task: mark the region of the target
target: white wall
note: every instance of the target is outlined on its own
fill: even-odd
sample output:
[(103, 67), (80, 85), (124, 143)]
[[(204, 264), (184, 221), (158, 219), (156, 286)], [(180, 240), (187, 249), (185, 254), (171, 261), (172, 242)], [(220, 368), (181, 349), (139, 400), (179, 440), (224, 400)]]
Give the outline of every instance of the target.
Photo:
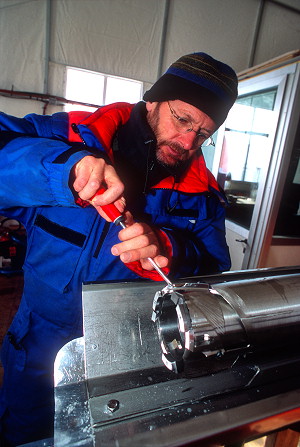
[[(68, 65), (143, 81), (145, 91), (171, 63), (183, 54), (196, 51), (205, 51), (229, 64), (238, 72), (276, 57), (300, 47), (300, 0), (194, 0), (0, 0), (0, 31), (1, 35), (0, 56), (0, 90), (40, 93), (65, 97), (65, 67)], [(45, 103), (33, 100), (26, 100), (3, 96), (0, 91), (0, 111), (21, 117), (28, 113), (44, 113)], [(283, 249), (270, 253), (269, 265), (283, 262)], [(238, 245), (233, 255), (233, 264), (237, 266), (242, 255), (242, 243)], [(47, 104), (46, 113), (50, 114), (62, 109), (58, 102)], [(289, 264), (284, 255), (284, 264)]]
[[(173, 61), (183, 54), (196, 51), (205, 51), (231, 65), (237, 72), (300, 47), (299, 30), (299, 0), (284, 0), (274, 3), (269, 0), (165, 0), (0, 0), (0, 25), (1, 35), (0, 58), (0, 89), (35, 92), (61, 96), (65, 95), (65, 66), (69, 65), (144, 81), (146, 90)], [(3, 99), (0, 95), (0, 109), (21, 116), (29, 111), (42, 113), (43, 105), (17, 99), (11, 100)], [(290, 9), (285, 9), (280, 3), (287, 5)]]

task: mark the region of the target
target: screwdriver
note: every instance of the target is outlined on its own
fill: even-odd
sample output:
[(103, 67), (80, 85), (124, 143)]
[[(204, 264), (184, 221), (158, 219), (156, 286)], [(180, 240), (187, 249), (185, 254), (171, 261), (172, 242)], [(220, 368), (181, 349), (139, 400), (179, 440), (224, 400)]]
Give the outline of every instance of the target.
[[(109, 204), (107, 205), (102, 205), (101, 208), (112, 221), (115, 225), (118, 225), (124, 229), (126, 228), (125, 222), (125, 218), (124, 217), (116, 207), (114, 204)], [(151, 264), (153, 267), (157, 272), (163, 279), (167, 284), (169, 286), (173, 287), (172, 283), (169, 279), (164, 273), (161, 269), (152, 258), (148, 257), (147, 258), (147, 259)], [(107, 190), (103, 187), (100, 187), (96, 194), (91, 198), (91, 199), (87, 201), (92, 204), (92, 200), (97, 196), (104, 193)]]

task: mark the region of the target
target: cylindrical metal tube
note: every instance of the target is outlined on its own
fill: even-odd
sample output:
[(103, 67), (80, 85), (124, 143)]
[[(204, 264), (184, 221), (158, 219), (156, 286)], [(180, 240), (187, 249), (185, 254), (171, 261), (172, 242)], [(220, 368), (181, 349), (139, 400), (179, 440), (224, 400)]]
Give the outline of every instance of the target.
[(231, 351), (262, 350), (273, 348), (275, 343), (277, 347), (288, 346), (298, 343), (300, 332), (300, 274), (293, 274), (273, 277), (218, 283), (211, 287), (205, 284), (189, 284), (181, 287), (167, 288), (156, 294), (154, 301), (154, 320), (156, 320), (163, 353), (163, 359), (167, 367), (175, 371), (179, 370), (192, 353), (194, 358), (197, 353), (207, 356)]

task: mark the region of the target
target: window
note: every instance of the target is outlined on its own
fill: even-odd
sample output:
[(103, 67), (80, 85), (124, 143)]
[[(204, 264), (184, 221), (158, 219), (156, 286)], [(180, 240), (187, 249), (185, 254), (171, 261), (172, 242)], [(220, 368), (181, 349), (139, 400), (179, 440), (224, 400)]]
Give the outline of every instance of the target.
[(295, 237), (300, 238), (300, 121), (298, 125), (296, 136), (285, 182), (284, 188), (278, 215), (274, 232), (275, 237), (276, 236)]
[(227, 209), (227, 219), (249, 230), (256, 199), (259, 184), (262, 180), (264, 170), (268, 162), (272, 148), (268, 141), (274, 126), (274, 108), (277, 89), (272, 89), (246, 95), (238, 98), (230, 112), (226, 121), (226, 125), (218, 176), (218, 180), (226, 192), (231, 206)]
[[(94, 104), (97, 106), (103, 105), (115, 102), (124, 102), (135, 103), (141, 100), (142, 96), (142, 82), (114, 76), (110, 76), (99, 73), (86, 70), (69, 67), (67, 67), (66, 78), (66, 99), (82, 102), (86, 104)], [(65, 104), (65, 111), (80, 110), (95, 111), (96, 107), (72, 104)]]

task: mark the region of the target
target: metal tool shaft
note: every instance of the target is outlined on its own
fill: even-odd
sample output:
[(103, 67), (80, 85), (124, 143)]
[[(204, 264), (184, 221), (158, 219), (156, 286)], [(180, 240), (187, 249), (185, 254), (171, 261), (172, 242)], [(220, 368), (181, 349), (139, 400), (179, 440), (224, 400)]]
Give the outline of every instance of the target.
[[(161, 269), (155, 262), (152, 258), (148, 257), (147, 258), (147, 259), (151, 264), (153, 267), (162, 278), (167, 284), (169, 286), (173, 286), (172, 282), (169, 279), (164, 273)], [(124, 229), (127, 227), (123, 221), (119, 221), (118, 224), (119, 225)]]
[[(104, 212), (105, 212), (115, 225), (117, 225), (121, 226), (121, 228), (125, 229), (126, 227), (124, 220), (124, 216), (122, 214), (116, 207), (114, 204), (107, 204), (109, 205), (105, 205), (101, 206)], [(149, 257), (147, 258), (153, 267), (167, 284), (169, 286), (173, 286), (173, 284), (172, 283), (152, 258)], [(91, 204), (93, 204), (92, 199), (98, 195), (100, 195), (106, 191), (105, 187), (101, 187), (95, 195), (89, 200), (86, 200)]]

